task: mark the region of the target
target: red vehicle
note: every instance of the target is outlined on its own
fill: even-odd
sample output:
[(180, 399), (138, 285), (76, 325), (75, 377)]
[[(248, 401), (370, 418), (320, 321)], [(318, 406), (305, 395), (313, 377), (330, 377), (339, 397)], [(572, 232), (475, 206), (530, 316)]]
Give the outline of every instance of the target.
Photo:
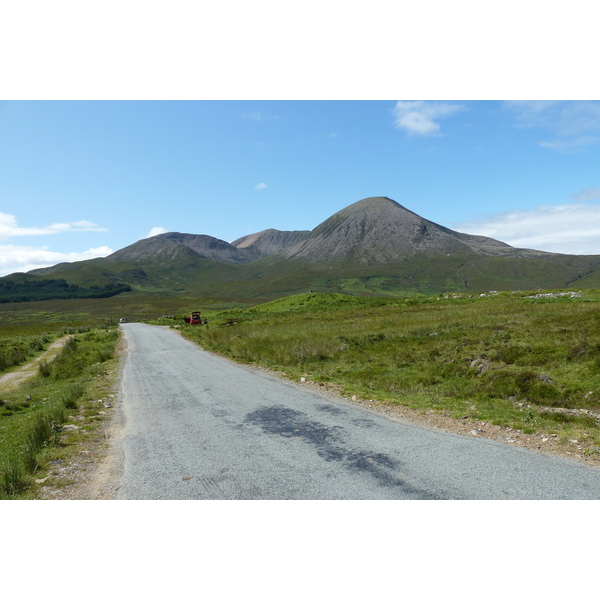
[(184, 321), (190, 324), (191, 325), (198, 324), (202, 324), (203, 322), (201, 315), (199, 311), (196, 311), (192, 312), (190, 317), (184, 317)]

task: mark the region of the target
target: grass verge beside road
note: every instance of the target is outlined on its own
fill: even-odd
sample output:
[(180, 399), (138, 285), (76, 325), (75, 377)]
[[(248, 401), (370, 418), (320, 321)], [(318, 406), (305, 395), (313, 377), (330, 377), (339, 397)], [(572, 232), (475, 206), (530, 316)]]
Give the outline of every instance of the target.
[(480, 296), (454, 294), (436, 297), (403, 299), (364, 298), (331, 294), (302, 294), (246, 309), (212, 314), (209, 325), (182, 327), (183, 334), (205, 347), (242, 362), (254, 363), (285, 374), (295, 380), (305, 379), (324, 385), (334, 385), (341, 394), (424, 411), (434, 411), (449, 417), (487, 423), (527, 434), (552, 435), (564, 443), (575, 443), (586, 454), (600, 455), (600, 292), (593, 290), (575, 294), (559, 291), (545, 295), (534, 292), (493, 293)]
[(51, 362), (40, 362), (37, 375), (18, 386), (4, 390), (0, 389), (0, 499), (22, 499), (35, 497), (36, 480), (45, 480), (44, 474), (54, 465), (60, 464), (64, 457), (74, 450), (74, 440), (78, 434), (86, 435), (93, 432), (96, 426), (95, 419), (103, 417), (107, 391), (101, 384), (105, 375), (115, 361), (115, 350), (119, 337), (119, 332), (114, 326), (96, 330), (89, 327), (79, 327), (68, 332), (70, 336), (59, 355)]

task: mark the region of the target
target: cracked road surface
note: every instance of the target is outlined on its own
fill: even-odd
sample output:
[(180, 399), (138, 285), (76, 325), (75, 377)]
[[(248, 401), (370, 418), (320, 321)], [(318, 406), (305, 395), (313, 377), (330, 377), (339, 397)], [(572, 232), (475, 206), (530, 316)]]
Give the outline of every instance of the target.
[(269, 375), (231, 362), (204, 351), (169, 329), (133, 323), (122, 325), (127, 346), (121, 372), (120, 395), (123, 429), (116, 442), (122, 461), (117, 499), (277, 499), (432, 499), (600, 499), (600, 469), (482, 439), (468, 438), (407, 424)]

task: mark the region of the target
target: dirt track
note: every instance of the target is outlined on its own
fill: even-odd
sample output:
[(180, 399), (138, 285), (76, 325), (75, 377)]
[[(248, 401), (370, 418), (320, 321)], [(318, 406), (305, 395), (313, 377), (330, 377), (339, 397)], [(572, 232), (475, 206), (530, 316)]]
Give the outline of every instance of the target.
[(0, 376), (0, 389), (6, 391), (19, 385), (27, 379), (34, 376), (37, 372), (40, 362), (44, 361), (49, 362), (58, 356), (58, 351), (62, 348), (70, 336), (67, 335), (53, 342), (47, 350), (31, 361), (20, 367), (16, 371)]

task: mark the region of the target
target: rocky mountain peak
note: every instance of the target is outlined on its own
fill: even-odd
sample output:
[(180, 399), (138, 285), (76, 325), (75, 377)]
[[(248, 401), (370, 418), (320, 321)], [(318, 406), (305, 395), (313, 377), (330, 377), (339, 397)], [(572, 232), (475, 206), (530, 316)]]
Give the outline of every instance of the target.
[(345, 258), (355, 258), (362, 263), (371, 262), (389, 263), (419, 253), (432, 254), (471, 251), (486, 254), (501, 252), (510, 247), (500, 242), (486, 238), (458, 233), (436, 224), (423, 218), (387, 197), (371, 197), (359, 201), (339, 211), (312, 231), (306, 239), (286, 251), (286, 257), (310, 260), (341, 260)]

